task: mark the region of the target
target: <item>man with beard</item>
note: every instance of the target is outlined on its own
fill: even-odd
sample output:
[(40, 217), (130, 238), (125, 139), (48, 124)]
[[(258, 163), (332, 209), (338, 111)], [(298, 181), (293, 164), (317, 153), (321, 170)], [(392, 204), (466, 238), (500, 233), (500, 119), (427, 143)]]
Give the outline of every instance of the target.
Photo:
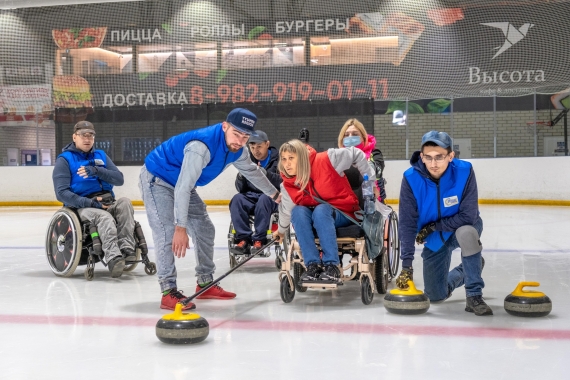
[[(212, 282), (215, 269), (213, 260), (215, 229), (207, 213), (206, 206), (196, 191), (196, 186), (205, 186), (217, 177), (230, 163), (255, 186), (276, 202), (280, 202), (280, 193), (265, 176), (258, 166), (251, 161), (248, 150), (243, 148), (251, 136), (255, 136), (254, 128), (257, 121), (256, 115), (246, 109), (236, 108), (229, 113), (225, 121), (208, 127), (183, 133), (169, 139), (153, 150), (146, 158), (140, 176), (140, 186), (150, 226), (152, 230), (157, 260), (158, 277), (162, 293), (161, 308), (174, 310), (175, 304), (186, 297), (177, 288), (177, 275), (174, 258), (183, 258), (189, 248), (189, 234), (195, 245), (197, 286), (196, 292)], [(234, 299), (236, 294), (224, 290), (217, 284), (196, 299)], [(184, 310), (196, 308), (193, 303), (188, 303)]]

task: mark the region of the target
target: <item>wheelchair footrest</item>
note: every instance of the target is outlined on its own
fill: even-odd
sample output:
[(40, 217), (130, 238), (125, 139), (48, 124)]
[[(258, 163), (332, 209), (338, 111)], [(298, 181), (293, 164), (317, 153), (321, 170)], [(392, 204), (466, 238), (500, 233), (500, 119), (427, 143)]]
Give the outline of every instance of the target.
[(322, 288), (333, 289), (343, 285), (343, 283), (342, 282), (338, 283), (327, 282), (323, 281), (315, 281), (313, 282), (302, 282), (301, 285), (302, 287), (313, 288)]

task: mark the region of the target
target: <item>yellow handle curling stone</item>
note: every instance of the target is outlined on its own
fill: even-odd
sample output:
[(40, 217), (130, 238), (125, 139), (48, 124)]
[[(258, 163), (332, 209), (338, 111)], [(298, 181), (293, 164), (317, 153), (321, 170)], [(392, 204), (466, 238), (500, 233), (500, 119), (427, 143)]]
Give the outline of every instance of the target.
[(422, 314), (428, 311), (430, 304), (429, 298), (421, 291), (416, 288), (412, 280), (408, 280), (408, 289), (392, 289), (384, 298), (384, 306), (388, 312), (406, 315), (413, 315)]
[(205, 340), (209, 333), (209, 325), (207, 321), (199, 315), (194, 313), (182, 313), (183, 304), (177, 303), (174, 312), (163, 316), (156, 324), (156, 335), (161, 342), (172, 344), (192, 344), (201, 342)]
[(536, 287), (540, 286), (540, 282), (520, 282), (514, 291), (505, 298), (504, 305), (505, 310), (511, 315), (525, 317), (540, 317), (548, 315), (552, 309), (552, 303), (549, 297), (543, 293), (538, 291), (522, 289), (525, 287)]

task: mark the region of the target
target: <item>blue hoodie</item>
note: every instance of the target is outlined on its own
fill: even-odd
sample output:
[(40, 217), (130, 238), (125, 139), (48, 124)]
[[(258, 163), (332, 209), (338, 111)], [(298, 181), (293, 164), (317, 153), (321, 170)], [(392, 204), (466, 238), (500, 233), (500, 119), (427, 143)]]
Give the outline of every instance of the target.
[[(76, 147), (73, 142), (62, 149), (62, 154), (60, 154), (56, 160), (52, 176), (56, 198), (66, 206), (76, 208), (94, 207), (102, 209), (101, 203), (90, 198), (91, 194), (102, 192), (108, 192), (113, 193), (112, 186), (121, 186), (124, 182), (123, 175), (104, 151), (92, 149), (86, 153)], [(77, 170), (79, 166), (92, 167), (95, 174), (85, 179), (77, 174)]]
[(473, 225), (479, 216), (477, 183), (473, 169), (470, 163), (457, 159), (453, 160), (439, 180), (433, 179), (425, 165), (420, 158), (420, 152), (416, 151), (410, 161), (412, 167), (405, 172), (400, 191), (399, 212), (399, 231), (401, 243), (401, 258), (403, 267), (411, 267), (415, 251), (415, 239), (418, 232), (427, 224), (435, 222), (436, 231), (427, 237), (425, 246), (433, 251), (439, 250), (458, 228), (465, 225)]

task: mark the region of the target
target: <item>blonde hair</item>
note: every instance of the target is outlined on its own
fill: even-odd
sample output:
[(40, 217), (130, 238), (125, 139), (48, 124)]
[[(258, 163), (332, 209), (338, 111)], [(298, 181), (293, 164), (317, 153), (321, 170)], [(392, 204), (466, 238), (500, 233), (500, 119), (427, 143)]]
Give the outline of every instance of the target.
[(304, 143), (297, 139), (293, 139), (281, 145), (279, 152), (280, 160), (279, 158), (278, 171), (288, 178), (293, 178), (289, 176), (282, 164), (281, 157), (284, 152), (295, 154), (297, 157), (297, 168), (295, 179), (295, 184), (299, 186), (301, 191), (305, 189), (309, 181), (311, 172), (309, 157), (309, 151)]
[(338, 138), (338, 145), (339, 149), (344, 147), (343, 140), (345, 136), (346, 131), (351, 125), (355, 126), (361, 135), (364, 144), (368, 143), (368, 135), (362, 123), (355, 118), (354, 118), (347, 120), (341, 129)]

